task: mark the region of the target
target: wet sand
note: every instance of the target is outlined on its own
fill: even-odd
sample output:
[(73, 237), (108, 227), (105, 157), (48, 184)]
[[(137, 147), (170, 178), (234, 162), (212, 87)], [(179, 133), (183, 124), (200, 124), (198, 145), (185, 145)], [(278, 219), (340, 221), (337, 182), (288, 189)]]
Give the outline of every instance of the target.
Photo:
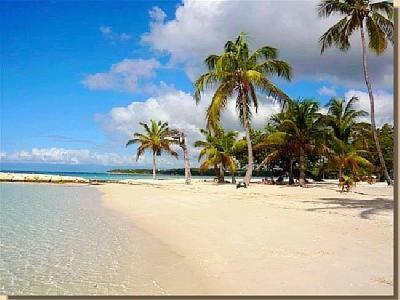
[(163, 285), (168, 294), (183, 294), (176, 289), (177, 285), (187, 286), (191, 283), (190, 293), (206, 294), (292, 295), (393, 295), (393, 188), (381, 183), (370, 185), (362, 182), (350, 193), (339, 193), (335, 183), (314, 184), (307, 188), (253, 184), (247, 189), (237, 189), (232, 184), (221, 185), (197, 181), (186, 187), (181, 180), (161, 181), (137, 180), (131, 185), (114, 184), (110, 183), (96, 186), (102, 193), (104, 207), (120, 212), (131, 219), (137, 227), (161, 241), (168, 249), (181, 257), (183, 263), (190, 268), (194, 276), (190, 278), (171, 271), (169, 279)]

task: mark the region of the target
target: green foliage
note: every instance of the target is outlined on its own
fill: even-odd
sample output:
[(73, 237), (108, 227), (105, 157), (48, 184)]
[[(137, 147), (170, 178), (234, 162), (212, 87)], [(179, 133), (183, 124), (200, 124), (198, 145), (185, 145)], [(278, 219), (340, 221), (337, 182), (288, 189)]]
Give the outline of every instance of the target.
[(355, 109), (354, 107), (359, 98), (353, 97), (346, 102), (344, 99), (334, 98), (328, 103), (328, 114), (322, 118), (328, 127), (327, 152), (330, 167), (338, 169), (339, 178), (347, 172), (354, 176), (364, 172), (371, 173), (373, 166), (363, 154), (367, 153), (365, 150), (365, 143), (361, 140), (365, 135), (365, 127), (360, 125), (357, 122), (359, 118), (368, 115), (365, 111)]
[(322, 136), (323, 130), (321, 125), (318, 102), (312, 99), (306, 99), (304, 100), (290, 101), (286, 109), (280, 113), (276, 114), (271, 117), (271, 121), (268, 127), (270, 133), (266, 135), (262, 143), (259, 144), (259, 147), (269, 147), (274, 149), (264, 160), (261, 164), (262, 166), (282, 157), (299, 156), (302, 152), (311, 154), (319, 152), (318, 142)]
[(350, 36), (357, 30), (362, 30), (366, 29), (369, 39), (369, 47), (374, 53), (379, 54), (383, 53), (387, 47), (388, 41), (394, 44), (393, 35), (394, 31), (393, 20), (393, 3), (388, 1), (374, 2), (368, 0), (322, 0), (318, 6), (318, 12), (321, 17), (328, 17), (334, 14), (343, 16), (340, 20), (325, 32), (320, 38), (321, 54), (328, 48), (334, 46), (343, 51), (347, 51), (350, 47)]
[(201, 147), (198, 160), (200, 161), (204, 159), (200, 167), (200, 171), (205, 171), (212, 167), (221, 166), (221, 169), (228, 170), (233, 174), (236, 172), (237, 166), (234, 156), (237, 151), (242, 150), (243, 147), (246, 147), (242, 140), (237, 140), (238, 132), (232, 131), (225, 131), (220, 127), (214, 131), (200, 130), (206, 139), (197, 141), (194, 144), (195, 147)]
[(251, 106), (257, 111), (258, 105), (257, 91), (262, 92), (280, 101), (285, 102), (290, 98), (267, 78), (274, 75), (290, 80), (291, 74), (291, 68), (289, 64), (281, 60), (277, 60), (278, 54), (278, 50), (268, 46), (264, 46), (251, 53), (248, 46), (245, 34), (241, 33), (235, 41), (229, 41), (224, 45), (225, 52), (219, 55), (213, 54), (206, 58), (205, 63), (209, 71), (201, 76), (195, 81), (195, 92), (194, 97), (197, 102), (200, 101), (202, 92), (211, 87), (216, 87), (216, 91), (208, 108), (207, 113), (207, 128), (218, 128), (221, 114), (221, 112), (226, 108), (229, 98), (236, 97), (236, 106), (239, 113), (240, 120), (245, 126), (245, 117), (251, 119)]
[(168, 127), (168, 123), (159, 121), (151, 120), (150, 124), (140, 123), (140, 125), (145, 129), (145, 134), (139, 133), (138, 132), (134, 133), (134, 139), (129, 140), (126, 144), (126, 146), (132, 145), (137, 143), (140, 145), (137, 149), (136, 161), (143, 155), (146, 150), (150, 150), (154, 155), (160, 156), (163, 151), (177, 158), (179, 157), (176, 152), (171, 149), (171, 144), (175, 143), (171, 136), (171, 132)]

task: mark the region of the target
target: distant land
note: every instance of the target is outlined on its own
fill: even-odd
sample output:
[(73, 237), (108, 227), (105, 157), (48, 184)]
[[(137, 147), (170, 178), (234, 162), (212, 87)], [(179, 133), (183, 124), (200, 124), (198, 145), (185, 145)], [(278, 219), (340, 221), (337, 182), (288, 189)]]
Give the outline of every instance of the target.
[[(106, 172), (117, 174), (134, 174), (139, 175), (148, 174), (152, 174), (152, 169), (113, 169)], [(157, 170), (157, 174), (168, 175), (180, 175), (184, 176), (185, 172), (184, 168), (177, 168), (175, 169), (171, 169)], [(215, 176), (215, 171), (212, 169), (206, 170), (208, 171), (201, 172), (199, 168), (191, 168), (191, 172), (192, 176)], [(255, 176), (269, 176), (272, 172), (263, 170), (258, 173), (256, 172)], [(238, 176), (244, 176), (246, 170), (238, 170), (235, 175)], [(231, 173), (227, 172), (225, 173), (228, 175)]]

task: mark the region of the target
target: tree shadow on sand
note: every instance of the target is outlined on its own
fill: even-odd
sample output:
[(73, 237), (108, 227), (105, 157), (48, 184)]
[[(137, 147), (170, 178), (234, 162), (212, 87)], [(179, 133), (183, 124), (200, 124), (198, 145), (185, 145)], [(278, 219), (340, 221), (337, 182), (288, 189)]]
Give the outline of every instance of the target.
[(360, 217), (364, 219), (369, 219), (371, 215), (375, 215), (381, 212), (387, 212), (393, 210), (394, 201), (389, 199), (381, 198), (377, 198), (370, 200), (342, 199), (344, 198), (320, 198), (320, 200), (310, 201), (303, 201), (305, 202), (315, 204), (324, 204), (324, 207), (310, 208), (305, 210), (310, 211), (326, 210), (337, 209), (361, 209)]

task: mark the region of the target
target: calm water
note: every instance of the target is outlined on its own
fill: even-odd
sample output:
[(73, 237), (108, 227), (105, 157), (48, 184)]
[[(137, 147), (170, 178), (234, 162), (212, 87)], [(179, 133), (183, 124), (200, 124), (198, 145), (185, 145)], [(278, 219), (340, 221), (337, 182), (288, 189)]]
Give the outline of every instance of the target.
[[(40, 184), (10, 184), (2, 183), (0, 189), (0, 294), (17, 295), (62, 295), (139, 294), (188, 293), (199, 290), (190, 271), (179, 256), (149, 235), (139, 230), (124, 216), (102, 208), (98, 191), (91, 187), (65, 186), (56, 186)], [(182, 289), (170, 282), (170, 274), (176, 274), (188, 280), (188, 284)]]
[[(105, 180), (116, 181), (126, 179), (151, 179), (152, 175), (148, 174), (144, 175), (128, 174), (119, 174), (111, 173), (103, 172), (105, 173), (87, 172), (71, 172), (35, 171), (25, 171), (5, 170), (0, 171), (3, 172), (19, 173), (36, 174), (47, 174), (51, 175), (72, 176), (81, 177), (86, 179), (95, 180)], [(183, 176), (161, 175), (161, 174), (156, 176), (160, 179), (181, 179), (185, 177)], [(194, 176), (194, 178), (211, 178), (213, 177), (201, 176)]]

